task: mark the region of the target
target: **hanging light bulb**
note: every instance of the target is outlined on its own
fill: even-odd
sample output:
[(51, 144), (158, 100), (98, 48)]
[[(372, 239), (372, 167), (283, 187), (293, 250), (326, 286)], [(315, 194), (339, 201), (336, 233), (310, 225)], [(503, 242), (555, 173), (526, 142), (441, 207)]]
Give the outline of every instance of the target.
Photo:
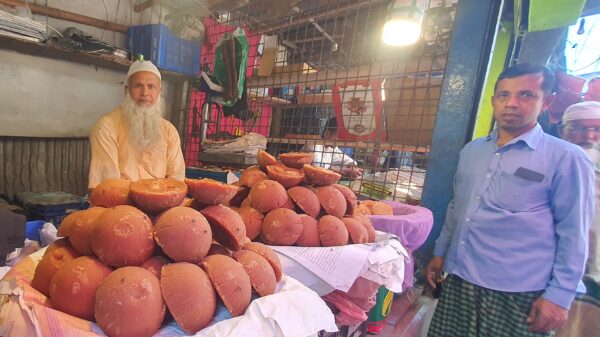
[(413, 44), (418, 41), (421, 35), (421, 27), (423, 19), (426, 1), (422, 0), (394, 0), (388, 9), (388, 18), (384, 25), (383, 29), (382, 40), (386, 45), (395, 46), (401, 46)]

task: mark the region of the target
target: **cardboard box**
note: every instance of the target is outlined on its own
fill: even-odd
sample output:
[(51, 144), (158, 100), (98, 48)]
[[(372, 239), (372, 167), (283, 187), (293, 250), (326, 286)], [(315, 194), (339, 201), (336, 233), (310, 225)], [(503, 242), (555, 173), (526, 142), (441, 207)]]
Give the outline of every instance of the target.
[(275, 66), (273, 70), (273, 74), (281, 74), (292, 73), (303, 74), (314, 73), (318, 71), (316, 70), (306, 63), (301, 63), (303, 64), (294, 64), (278, 66)]
[(326, 94), (308, 94), (298, 95), (297, 98), (297, 104), (300, 105), (333, 105), (332, 96), (331, 92)]
[(384, 110), (388, 141), (393, 144), (402, 145), (427, 146), (432, 144), (433, 130), (441, 92), (442, 77), (438, 78), (424, 79), (396, 79), (386, 81), (385, 86), (386, 99), (384, 105)]
[(260, 66), (259, 67), (256, 75), (263, 77), (270, 76), (273, 71), (273, 67), (276, 61), (277, 55), (277, 35), (272, 36), (264, 36), (264, 47), (260, 62)]

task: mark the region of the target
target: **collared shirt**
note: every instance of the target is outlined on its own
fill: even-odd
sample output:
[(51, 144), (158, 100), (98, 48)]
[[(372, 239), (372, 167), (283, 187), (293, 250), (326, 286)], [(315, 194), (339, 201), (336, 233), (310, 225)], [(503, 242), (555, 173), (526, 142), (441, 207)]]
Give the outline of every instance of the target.
[(326, 146), (319, 144), (307, 144), (303, 149), (303, 151), (312, 152), (314, 153), (313, 161), (313, 165), (321, 167), (328, 169), (335, 168), (340, 168), (346, 166), (358, 165), (352, 158), (345, 154), (337, 147)]
[(137, 150), (128, 143), (128, 129), (126, 121), (119, 107), (100, 118), (90, 131), (90, 137), (91, 157), (88, 186), (93, 188), (105, 179), (125, 179), (133, 181), (141, 179), (164, 178), (172, 178), (178, 180), (183, 180), (185, 175), (185, 164), (180, 145), (180, 139), (176, 129), (171, 123), (164, 119), (161, 120), (162, 140), (156, 144), (142, 151)]
[(487, 137), (475, 140), (466, 145), (461, 152), (454, 184), (454, 198), (449, 205), (444, 226), (435, 246), (434, 255), (445, 257), (445, 270), (479, 286), (500, 291), (521, 292), (544, 290), (543, 297), (568, 309), (576, 293), (584, 290), (581, 280), (584, 271), (588, 242), (588, 230), (594, 211), (594, 173), (591, 162), (583, 150), (577, 146), (543, 133), (541, 126), (537, 125), (533, 129), (501, 147), (497, 146), (497, 130)]

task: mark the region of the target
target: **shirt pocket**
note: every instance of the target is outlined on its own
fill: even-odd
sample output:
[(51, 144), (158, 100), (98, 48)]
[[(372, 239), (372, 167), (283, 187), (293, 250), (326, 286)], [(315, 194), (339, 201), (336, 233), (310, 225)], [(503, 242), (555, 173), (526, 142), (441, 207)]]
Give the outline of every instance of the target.
[(547, 205), (548, 201), (548, 194), (545, 187), (544, 181), (538, 182), (525, 179), (504, 171), (501, 171), (498, 178), (494, 180), (494, 183), (491, 192), (491, 202), (498, 207), (511, 212), (523, 212), (532, 211), (541, 206)]

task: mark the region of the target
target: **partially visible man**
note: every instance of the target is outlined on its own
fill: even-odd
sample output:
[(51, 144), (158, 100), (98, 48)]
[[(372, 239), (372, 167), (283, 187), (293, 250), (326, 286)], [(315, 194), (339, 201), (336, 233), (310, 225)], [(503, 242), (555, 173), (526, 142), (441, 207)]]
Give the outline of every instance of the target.
[(126, 96), (124, 102), (114, 110), (101, 117), (90, 131), (91, 158), (88, 185), (91, 189), (104, 180), (121, 178), (135, 181), (140, 179), (161, 178), (171, 178), (183, 181), (185, 173), (185, 165), (180, 145), (180, 139), (176, 129), (172, 124), (163, 118), (164, 112), (164, 101), (161, 96), (161, 73), (151, 61), (135, 61), (128, 70), (125, 91)]
[(563, 139), (580, 146), (586, 151), (595, 166), (596, 180), (596, 194), (595, 207), (596, 211), (589, 232), (589, 253), (583, 280), (586, 287), (586, 293), (576, 298), (569, 312), (568, 321), (558, 332), (557, 337), (588, 337), (600, 335), (600, 148), (600, 102), (589, 101), (572, 105), (565, 110), (562, 121), (562, 126), (559, 130)]
[(432, 286), (441, 281), (442, 268), (448, 273), (428, 333), (429, 337), (507, 337), (550, 336), (566, 321), (568, 310), (577, 292), (583, 291), (582, 277), (587, 253), (587, 234), (593, 213), (594, 197), (594, 174), (592, 164), (582, 149), (574, 145), (544, 133), (537, 122), (538, 114), (552, 102), (553, 75), (544, 67), (526, 64), (519, 64), (503, 71), (497, 80), (492, 100), (493, 114), (498, 126), (490, 135), (470, 142), (461, 151), (454, 184), (454, 198), (449, 205), (443, 227), (434, 249), (434, 256), (427, 266), (427, 279)]
[[(346, 154), (342, 152), (339, 147), (335, 146), (316, 144), (308, 144), (301, 150), (314, 153), (313, 165), (333, 170), (350, 179), (355, 179), (363, 174), (363, 170), (357, 166), (356, 161)], [(322, 138), (326, 141), (334, 142), (337, 140), (338, 130), (338, 126), (336, 118), (332, 116), (327, 122), (322, 133)]]

